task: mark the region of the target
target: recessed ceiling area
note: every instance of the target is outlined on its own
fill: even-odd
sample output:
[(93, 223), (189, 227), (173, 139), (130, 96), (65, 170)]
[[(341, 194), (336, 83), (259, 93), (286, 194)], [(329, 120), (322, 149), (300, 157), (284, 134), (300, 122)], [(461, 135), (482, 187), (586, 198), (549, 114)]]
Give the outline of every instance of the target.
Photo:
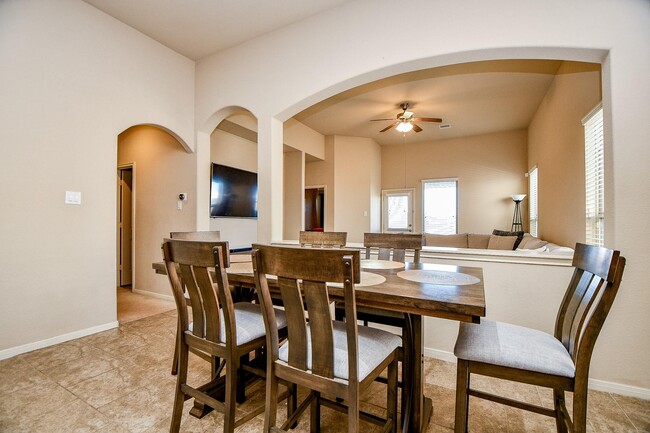
[[(349, 90), (329, 98), (297, 114), (294, 118), (324, 135), (336, 135), (368, 137), (383, 145), (421, 142), (527, 128), (540, 103), (546, 94), (562, 62), (558, 60), (500, 60), (459, 64), (402, 74), (366, 84)], [(371, 119), (386, 118), (394, 119), (402, 110), (399, 105), (404, 102), (409, 102), (409, 111), (413, 112), (415, 117), (433, 117), (442, 118), (442, 123), (417, 123), (423, 130), (418, 133), (411, 131), (404, 134), (392, 128), (384, 132), (378, 132), (389, 125), (392, 121), (372, 122)], [(600, 70), (600, 64), (576, 63), (584, 70)], [(442, 130), (439, 125), (452, 125)]]

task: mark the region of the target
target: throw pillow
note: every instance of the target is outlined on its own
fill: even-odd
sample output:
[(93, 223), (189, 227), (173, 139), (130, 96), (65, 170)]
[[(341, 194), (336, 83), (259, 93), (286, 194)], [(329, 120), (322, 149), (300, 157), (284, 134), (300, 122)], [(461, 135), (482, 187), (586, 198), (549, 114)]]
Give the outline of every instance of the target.
[(513, 250), (517, 248), (522, 240), (524, 235), (524, 231), (505, 231), (494, 229), (492, 234), (496, 236), (514, 236), (518, 237), (514, 245)]
[(468, 233), (468, 248), (477, 249), (484, 249), (488, 248), (489, 239), (491, 235), (480, 234), (476, 234)]
[(488, 249), (505, 250), (513, 250), (514, 245), (517, 240), (517, 236), (507, 236), (491, 235), (488, 244)]
[(535, 237), (531, 237), (523, 246), (520, 245), (519, 249), (524, 250), (522, 249), (529, 250), (539, 250), (540, 248), (545, 247), (548, 243), (547, 241), (543, 241)]

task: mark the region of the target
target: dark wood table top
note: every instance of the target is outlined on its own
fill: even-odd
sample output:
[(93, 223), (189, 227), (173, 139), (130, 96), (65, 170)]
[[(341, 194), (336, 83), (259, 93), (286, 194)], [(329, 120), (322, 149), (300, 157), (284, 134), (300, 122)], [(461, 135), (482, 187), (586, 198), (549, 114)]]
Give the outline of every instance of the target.
[[(485, 317), (485, 299), (482, 269), (477, 267), (466, 267), (425, 263), (416, 264), (407, 263), (402, 267), (391, 269), (366, 269), (362, 260), (362, 271), (382, 276), (386, 281), (373, 285), (357, 285), (355, 288), (357, 304), (392, 311), (469, 322), (479, 322), (481, 317)], [(478, 279), (475, 284), (436, 284), (411, 281), (397, 275), (406, 270), (433, 271), (439, 273), (460, 273)], [(230, 283), (241, 286), (254, 287), (252, 268), (244, 255), (233, 255), (233, 262), (228, 271)], [(342, 297), (342, 288), (330, 287), (330, 294), (333, 300)], [(164, 263), (160, 262), (151, 265), (157, 273), (166, 274)], [(273, 288), (273, 281), (269, 279), (269, 286)]]

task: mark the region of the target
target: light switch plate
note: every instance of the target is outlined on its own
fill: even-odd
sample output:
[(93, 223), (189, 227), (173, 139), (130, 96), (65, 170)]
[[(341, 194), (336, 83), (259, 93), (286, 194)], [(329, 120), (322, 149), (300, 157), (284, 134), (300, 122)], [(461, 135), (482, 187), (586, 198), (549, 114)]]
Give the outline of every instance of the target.
[(66, 191), (65, 194), (65, 204), (81, 205), (81, 192), (73, 191)]

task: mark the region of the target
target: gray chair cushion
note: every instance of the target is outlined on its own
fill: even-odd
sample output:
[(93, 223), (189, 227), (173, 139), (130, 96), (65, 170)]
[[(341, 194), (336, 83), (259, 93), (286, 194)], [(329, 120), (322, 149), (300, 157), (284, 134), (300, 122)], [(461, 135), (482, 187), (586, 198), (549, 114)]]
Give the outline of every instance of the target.
[[(374, 328), (363, 326), (358, 326), (358, 348), (359, 352), (358, 361), (358, 380), (361, 381), (366, 377), (392, 352), (397, 348), (401, 346), (401, 337), (386, 331)], [(347, 341), (347, 336), (344, 322), (333, 321), (334, 341), (334, 376), (345, 380), (349, 379)], [(288, 361), (288, 351), (289, 345), (286, 341), (280, 348), (279, 353), (279, 359), (286, 362)], [(308, 328), (307, 336), (308, 338), (307, 368), (311, 370), (311, 333)]]
[(454, 350), (456, 357), (461, 359), (555, 375), (571, 378), (575, 376), (575, 367), (571, 357), (561, 342), (551, 335), (541, 331), (509, 324), (487, 320), (482, 320), (480, 324), (461, 323), (458, 337)]
[[(234, 303), (235, 317), (235, 321), (237, 329), (237, 346), (240, 346), (267, 334), (260, 305), (247, 302)], [(287, 322), (285, 312), (275, 308), (276, 321), (278, 329), (286, 327)], [(221, 330), (220, 334), (221, 342), (225, 343), (224, 337), (225, 333), (225, 323), (222, 319), (220, 324)], [(193, 330), (193, 323), (189, 323), (189, 330)]]

